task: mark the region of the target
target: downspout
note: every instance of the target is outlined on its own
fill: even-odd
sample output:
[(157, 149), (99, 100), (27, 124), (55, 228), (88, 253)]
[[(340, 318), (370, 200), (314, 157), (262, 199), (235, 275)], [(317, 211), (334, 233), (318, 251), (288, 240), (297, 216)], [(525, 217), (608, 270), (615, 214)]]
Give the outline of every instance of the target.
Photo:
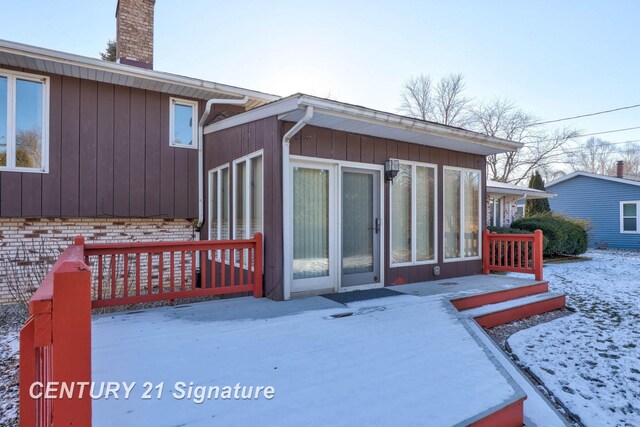
[(292, 234), (292, 220), (288, 202), (291, 196), (290, 165), (290, 139), (298, 132), (311, 120), (314, 111), (312, 106), (307, 106), (303, 117), (283, 136), (282, 143), (282, 170), (283, 222), (283, 287), (284, 299), (289, 301), (291, 292), (292, 268), (292, 249), (293, 245)]
[(245, 96), (241, 99), (209, 99), (206, 104), (205, 110), (198, 123), (198, 204), (199, 208), (198, 213), (198, 221), (196, 229), (196, 236), (197, 240), (200, 240), (200, 230), (204, 222), (204, 202), (205, 204), (204, 192), (204, 126), (213, 105), (223, 104), (228, 105), (245, 105), (249, 100), (249, 96)]
[[(204, 194), (204, 125), (211, 111), (213, 105), (223, 104), (228, 105), (246, 105), (249, 100), (247, 95), (240, 99), (223, 99), (219, 98), (209, 99), (206, 104), (205, 109), (198, 123), (198, 139), (197, 143), (198, 151), (198, 219), (195, 236), (196, 241), (199, 241), (201, 237), (201, 228), (204, 222), (204, 205), (205, 201)], [(196, 257), (196, 261), (197, 281), (196, 286), (200, 286), (201, 281), (200, 274), (200, 257)]]

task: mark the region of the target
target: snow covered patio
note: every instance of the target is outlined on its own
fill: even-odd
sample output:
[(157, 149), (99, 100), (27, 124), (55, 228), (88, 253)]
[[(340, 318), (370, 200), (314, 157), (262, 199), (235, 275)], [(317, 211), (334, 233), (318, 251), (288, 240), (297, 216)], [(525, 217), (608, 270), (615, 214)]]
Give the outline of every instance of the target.
[[(525, 418), (528, 425), (563, 425), (562, 419), (515, 369), (471, 318), (455, 309), (449, 301), (453, 299), (459, 309), (471, 308), (471, 298), (482, 297), (482, 304), (496, 303), (495, 311), (504, 311), (502, 299), (543, 293), (542, 284), (533, 280), (491, 275), (468, 277), (387, 288), (403, 293), (397, 296), (341, 304), (322, 297), (312, 297), (283, 302), (248, 297), (114, 314), (93, 316), (93, 381), (136, 381), (130, 399), (100, 399), (93, 402), (93, 425), (209, 425), (212, 421), (224, 425), (374, 425), (425, 424), (437, 426), (466, 425), (479, 421), (497, 426), (495, 416), (508, 418), (522, 411), (520, 404), (525, 397)], [(274, 399), (240, 400), (207, 400), (198, 404), (193, 399), (173, 397), (176, 382), (205, 386), (271, 386), (276, 390)], [(153, 388), (150, 400), (141, 400), (145, 382), (164, 385), (161, 399), (156, 398), (158, 390)]]

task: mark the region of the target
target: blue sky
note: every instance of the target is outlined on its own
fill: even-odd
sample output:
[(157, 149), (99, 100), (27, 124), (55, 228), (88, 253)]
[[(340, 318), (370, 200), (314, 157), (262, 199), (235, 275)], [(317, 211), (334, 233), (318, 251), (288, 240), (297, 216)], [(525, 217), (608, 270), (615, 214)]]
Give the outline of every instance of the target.
[[(300, 91), (390, 111), (398, 111), (400, 86), (408, 78), (419, 73), (429, 73), (435, 78), (452, 72), (465, 74), (469, 95), (481, 99), (504, 96), (542, 119), (552, 119), (640, 103), (640, 28), (637, 24), (640, 1), (460, 1), (454, 2), (432, 1), (252, 1), (158, 0), (156, 4), (155, 69), (162, 70), (283, 95)], [(31, 0), (11, 3), (11, 8), (4, 8), (0, 38), (96, 57), (108, 39), (115, 36), (115, 0), (85, 1), (57, 1)], [(639, 109), (568, 122), (588, 133), (640, 125)], [(640, 130), (604, 135), (613, 142), (640, 138)]]

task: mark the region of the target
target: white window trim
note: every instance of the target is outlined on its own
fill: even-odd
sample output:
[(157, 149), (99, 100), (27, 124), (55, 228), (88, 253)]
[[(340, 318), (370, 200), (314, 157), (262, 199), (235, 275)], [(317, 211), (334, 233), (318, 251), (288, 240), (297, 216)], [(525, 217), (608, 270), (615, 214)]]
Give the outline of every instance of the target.
[[(438, 168), (436, 164), (409, 161), (403, 160), (399, 160), (400, 164), (411, 166), (411, 177), (412, 181), (411, 190), (411, 247), (411, 261), (407, 262), (397, 263), (392, 263), (393, 253), (393, 209), (391, 205), (393, 198), (393, 184), (390, 185), (389, 198), (389, 245), (389, 264), (390, 268), (409, 266), (434, 264), (438, 264), (438, 234), (437, 230), (438, 226)], [(433, 260), (417, 261), (417, 240), (416, 235), (417, 223), (416, 216), (417, 187), (415, 184), (417, 176), (416, 169), (417, 166), (430, 168), (434, 170), (434, 232), (432, 237), (434, 246), (434, 256)]]
[[(172, 97), (170, 97), (169, 128), (169, 136), (170, 146), (177, 148), (198, 149), (198, 102), (189, 100)], [(192, 144), (188, 145), (184, 144), (178, 144), (174, 142), (174, 125), (175, 105), (183, 105), (192, 107)]]
[[(217, 186), (215, 194), (216, 198), (216, 203), (217, 231), (215, 239), (212, 238), (213, 222), (213, 218), (210, 201), (208, 208), (208, 239), (211, 240), (221, 240), (222, 234), (221, 226), (222, 206), (221, 200), (222, 180), (222, 171), (227, 170), (227, 183), (230, 189), (231, 181), (231, 172), (229, 164), (225, 164), (213, 169), (208, 172), (209, 201), (213, 200), (214, 195), (213, 186), (213, 177), (216, 173), (218, 175)], [(227, 201), (227, 215), (228, 221), (231, 221), (230, 215), (231, 211), (230, 201)], [(221, 257), (216, 251), (216, 261), (221, 263)], [(208, 259), (212, 259), (211, 250), (208, 254)]]
[[(50, 94), (50, 79), (46, 76), (37, 75), (15, 71), (0, 69), (0, 76), (7, 78), (7, 145), (7, 166), (0, 166), (0, 171), (8, 171), (34, 173), (49, 173), (49, 116)], [(43, 83), (42, 110), (42, 127), (41, 131), (42, 145), (42, 163), (41, 168), (31, 168), (8, 166), (15, 163), (15, 122), (16, 100), (15, 93), (16, 79), (26, 80)]]
[[(640, 234), (640, 201), (635, 201), (620, 201), (620, 211), (619, 215), (620, 227), (620, 234)], [(624, 231), (624, 218), (633, 218), (633, 216), (624, 216), (624, 212), (623, 208), (625, 204), (636, 204), (636, 231)]]
[[(263, 190), (262, 193), (262, 211), (263, 225), (260, 232), (263, 232), (264, 228), (264, 163), (263, 150), (259, 150), (257, 151), (233, 161), (233, 180), (232, 198), (234, 217), (232, 223), (232, 238), (250, 239), (254, 236), (249, 235), (251, 232), (250, 227), (251, 205), (252, 201), (250, 195), (252, 175), (252, 160), (257, 157), (262, 157), (263, 164), (262, 175)], [(236, 229), (236, 215), (235, 211), (237, 199), (237, 186), (236, 188), (237, 165), (242, 162), (246, 162), (245, 169), (246, 172), (244, 186), (245, 202), (246, 202), (244, 207), (245, 221), (249, 220), (249, 224), (245, 226), (245, 231), (244, 236), (237, 236)]]
[[(481, 170), (448, 166), (443, 166), (443, 215), (445, 215), (444, 208), (446, 204), (446, 185), (445, 174), (448, 169), (461, 172), (460, 187), (460, 222), (461, 226), (460, 251), (460, 256), (455, 258), (446, 258), (446, 251), (444, 246), (446, 243), (445, 235), (446, 229), (443, 222), (442, 230), (443, 248), (443, 263), (477, 260), (482, 259), (482, 231), (483, 215), (482, 204), (485, 199), (483, 193), (483, 176)], [(464, 234), (465, 195), (462, 177), (462, 172), (477, 172), (479, 175), (479, 194), (478, 207), (479, 211), (478, 220), (478, 256), (465, 257), (464, 253)]]

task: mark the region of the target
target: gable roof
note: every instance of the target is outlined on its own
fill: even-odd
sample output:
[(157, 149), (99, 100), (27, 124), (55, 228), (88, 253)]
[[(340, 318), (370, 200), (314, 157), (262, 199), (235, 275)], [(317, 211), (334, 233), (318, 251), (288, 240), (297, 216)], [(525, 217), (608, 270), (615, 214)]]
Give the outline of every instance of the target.
[(521, 196), (530, 199), (534, 199), (551, 198), (556, 197), (556, 194), (551, 193), (541, 190), (524, 187), (512, 184), (489, 180), (487, 180), (486, 191), (488, 194), (513, 195)]
[(579, 176), (583, 176), (592, 178), (605, 180), (618, 183), (632, 185), (636, 186), (640, 186), (640, 181), (597, 174), (579, 171), (576, 171), (552, 181), (546, 184), (547, 188), (568, 180), (572, 179)]
[(523, 144), (478, 133), (459, 128), (381, 111), (361, 106), (299, 93), (290, 96), (216, 122), (205, 127), (206, 134), (273, 116), (277, 116), (280, 121), (297, 122), (304, 116), (306, 107), (313, 107), (313, 115), (308, 124), (315, 126), (371, 136), (396, 140), (457, 151), (483, 155), (519, 150)]
[(253, 108), (278, 99), (279, 96), (204, 80), (102, 60), (0, 39), (0, 68), (5, 65), (43, 72), (115, 84), (147, 90), (162, 92), (173, 95), (206, 100), (214, 98), (233, 99), (240, 99), (245, 96), (250, 97), (246, 108)]

